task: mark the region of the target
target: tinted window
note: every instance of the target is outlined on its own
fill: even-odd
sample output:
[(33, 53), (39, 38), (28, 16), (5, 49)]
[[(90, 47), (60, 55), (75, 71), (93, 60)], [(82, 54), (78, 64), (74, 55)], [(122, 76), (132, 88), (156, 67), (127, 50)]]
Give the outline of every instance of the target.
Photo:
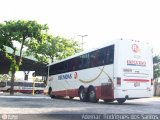
[(73, 71), (78, 70), (79, 62), (79, 57), (75, 57), (77, 58), (74, 58), (70, 60), (68, 60), (68, 71)]
[(81, 69), (85, 69), (89, 67), (90, 59), (89, 54), (83, 54), (85, 55), (81, 55), (79, 58), (79, 67), (77, 68)]
[(100, 66), (105, 65), (106, 55), (105, 57), (106, 53), (106, 48), (103, 48), (99, 50), (98, 59), (98, 66)]
[(78, 70), (89, 68), (100, 66), (111, 64), (115, 63), (114, 62), (114, 45), (112, 45), (89, 53), (82, 55), (78, 57), (73, 58), (69, 60), (55, 64), (50, 66), (50, 75), (53, 75), (62, 73), (69, 72), (73, 71)]
[(11, 82), (8, 81), (7, 84), (7, 86), (11, 86)]
[(95, 51), (90, 53), (90, 67), (94, 67), (98, 66), (98, 63), (99, 59), (98, 58), (99, 50), (97, 50)]
[(56, 65), (51, 65), (49, 69), (49, 75), (53, 75), (54, 73), (54, 66)]
[(106, 64), (108, 65), (109, 64), (113, 64), (114, 60), (114, 45), (107, 47), (106, 50)]
[(0, 87), (6, 87), (6, 82), (0, 82)]

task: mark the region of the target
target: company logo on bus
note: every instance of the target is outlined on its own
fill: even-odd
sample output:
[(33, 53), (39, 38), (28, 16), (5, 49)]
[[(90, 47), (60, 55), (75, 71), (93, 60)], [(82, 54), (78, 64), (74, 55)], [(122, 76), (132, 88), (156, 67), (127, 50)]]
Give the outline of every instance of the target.
[(74, 79), (77, 79), (78, 77), (78, 73), (76, 71), (74, 74)]
[(132, 51), (136, 53), (140, 52), (140, 49), (138, 45), (137, 44), (133, 44), (132, 47)]
[(142, 67), (146, 66), (146, 61), (142, 61), (132, 60), (127, 60), (127, 65), (136, 66), (144, 66)]
[(58, 78), (58, 80), (63, 80), (72, 79), (72, 74), (62, 74), (64, 75), (59, 75)]

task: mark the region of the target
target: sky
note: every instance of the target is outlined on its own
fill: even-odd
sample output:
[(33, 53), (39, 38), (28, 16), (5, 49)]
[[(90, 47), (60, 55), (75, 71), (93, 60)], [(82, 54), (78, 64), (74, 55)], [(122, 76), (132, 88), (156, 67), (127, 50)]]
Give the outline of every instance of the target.
[(154, 54), (159, 54), (160, 52), (159, 44), (160, 38), (160, 0), (0, 0), (0, 22), (8, 20), (17, 20), (21, 19), (28, 20), (35, 20), (42, 24), (48, 24), (50, 30), (50, 34), (57, 36), (61, 36), (72, 39), (81, 41), (82, 39), (79, 35), (88, 35), (84, 38), (84, 50), (94, 48), (107, 42), (116, 39), (124, 38), (125, 39), (131, 39), (143, 41), (148, 42), (153, 49)]
[(52, 35), (57, 36), (57, 35), (81, 41), (82, 38), (77, 35), (89, 35), (84, 38), (84, 49), (86, 50), (92, 48), (96, 48), (100, 45), (112, 40), (121, 38), (128, 39), (134, 39), (148, 42), (152, 47), (156, 54), (160, 53), (159, 45), (158, 43), (160, 39), (160, 1), (158, 0), (0, 0), (0, 22), (7, 20), (16, 20), (20, 19), (31, 20), (35, 20), (42, 24), (48, 24), (50, 31), (49, 31)]

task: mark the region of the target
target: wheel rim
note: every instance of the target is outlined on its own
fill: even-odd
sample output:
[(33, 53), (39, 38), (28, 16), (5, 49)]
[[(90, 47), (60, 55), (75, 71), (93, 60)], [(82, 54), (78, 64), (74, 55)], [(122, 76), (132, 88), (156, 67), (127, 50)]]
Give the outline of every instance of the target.
[(83, 99), (85, 95), (85, 94), (83, 90), (81, 90), (80, 94), (80, 98)]

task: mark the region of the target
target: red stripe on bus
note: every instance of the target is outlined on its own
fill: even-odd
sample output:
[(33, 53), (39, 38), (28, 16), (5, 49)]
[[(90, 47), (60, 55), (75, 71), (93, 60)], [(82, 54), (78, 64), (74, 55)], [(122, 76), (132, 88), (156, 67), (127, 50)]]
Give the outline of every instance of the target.
[[(96, 93), (96, 97), (99, 99), (106, 99), (104, 100), (110, 99), (114, 99), (114, 92), (112, 88), (114, 86), (110, 85), (104, 85), (102, 86), (95, 86)], [(78, 94), (78, 90), (80, 89), (76, 88), (78, 89), (72, 89), (57, 91), (52, 91), (51, 95), (52, 93), (52, 95), (66, 97), (64, 96), (77, 97), (80, 96)], [(89, 88), (85, 88), (87, 92), (87, 90)]]
[(151, 80), (139, 79), (124, 79), (124, 81), (133, 82), (149, 82)]

